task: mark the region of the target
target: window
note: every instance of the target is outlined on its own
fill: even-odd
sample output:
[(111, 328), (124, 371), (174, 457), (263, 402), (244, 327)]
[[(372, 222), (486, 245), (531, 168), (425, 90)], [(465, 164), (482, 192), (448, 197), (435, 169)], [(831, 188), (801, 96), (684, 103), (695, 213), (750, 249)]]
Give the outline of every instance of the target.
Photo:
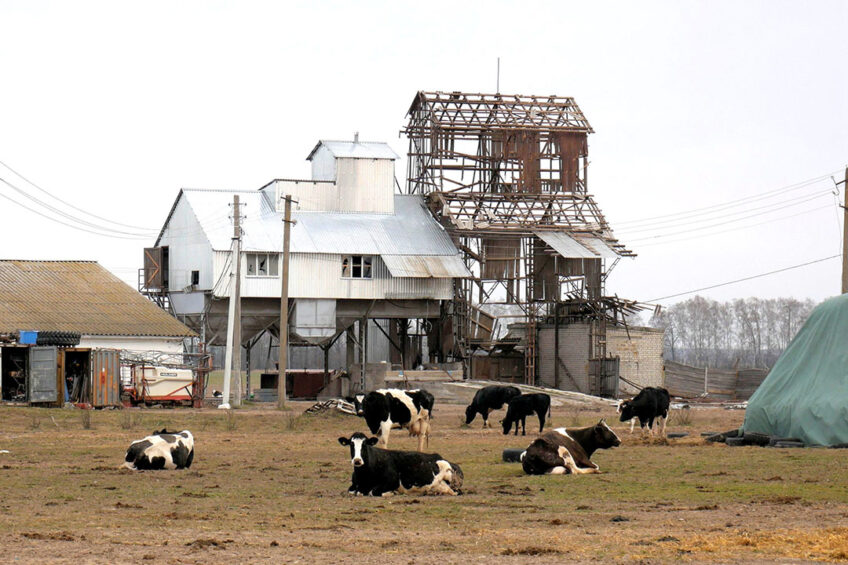
[(275, 277), (279, 276), (279, 255), (272, 253), (246, 253), (247, 272), (247, 276), (256, 277)]
[(199, 272), (198, 270), (194, 270), (192, 271), (191, 272), (191, 283), (194, 287), (195, 286), (199, 285)]
[(342, 265), (342, 278), (372, 278), (372, 268), (373, 256), (353, 255), (343, 256)]

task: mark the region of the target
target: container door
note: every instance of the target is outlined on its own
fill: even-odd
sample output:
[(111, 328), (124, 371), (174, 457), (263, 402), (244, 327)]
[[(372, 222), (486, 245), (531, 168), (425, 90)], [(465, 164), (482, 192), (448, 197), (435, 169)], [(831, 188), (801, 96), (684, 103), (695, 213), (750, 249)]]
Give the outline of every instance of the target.
[(92, 393), (92, 407), (120, 406), (120, 383), (121, 385), (119, 350), (95, 349), (91, 353)]
[(53, 346), (34, 346), (29, 349), (29, 402), (34, 403), (40, 403), (44, 402), (53, 403), (61, 401), (59, 391), (57, 373), (58, 349)]

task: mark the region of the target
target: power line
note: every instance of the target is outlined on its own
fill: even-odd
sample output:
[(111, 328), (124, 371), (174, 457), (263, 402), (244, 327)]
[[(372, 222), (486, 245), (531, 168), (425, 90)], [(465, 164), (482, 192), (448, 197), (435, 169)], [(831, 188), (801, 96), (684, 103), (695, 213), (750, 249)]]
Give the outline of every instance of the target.
[(59, 209), (36, 198), (20, 188), (1, 177), (0, 181), (25, 197), (29, 199), (54, 213), (67, 219), (100, 231), (110, 233), (119, 234), (123, 236), (134, 236), (137, 238), (147, 238), (151, 237), (151, 233), (146, 234), (117, 230), (96, 224), (67, 213)]
[(647, 303), (652, 303), (667, 299), (712, 289), (737, 283), (755, 279), (786, 271), (841, 257), (841, 254), (827, 257), (804, 263), (764, 273), (743, 278), (693, 290), (648, 300)]
[(723, 223), (728, 223), (736, 221), (740, 221), (756, 215), (764, 215), (794, 205), (802, 203), (825, 196), (830, 196), (834, 192), (829, 187), (828, 189), (814, 193), (803, 199), (796, 197), (790, 200), (783, 200), (769, 204), (757, 207), (744, 209), (734, 212), (726, 214), (720, 218), (687, 219), (681, 218), (672, 222), (667, 222), (661, 225), (657, 224), (659, 227), (641, 226), (634, 229), (616, 230), (618, 233), (629, 234), (657, 231), (664, 229), (672, 229), (682, 226), (728, 218), (751, 212), (760, 211), (760, 213), (729, 220)]
[(648, 236), (634, 239), (633, 242), (640, 241), (645, 241), (655, 239), (659, 239), (676, 235), (681, 235), (698, 231), (709, 230), (707, 229), (723, 226), (751, 218), (753, 218), (781, 210), (820, 198), (824, 195), (820, 194), (815, 196), (787, 204), (766, 212), (759, 212), (724, 222), (720, 222), (687, 230), (678, 231), (665, 234)]
[(151, 228), (149, 228), (124, 224), (99, 216), (88, 211), (77, 207), (72, 204), (61, 199), (28, 179), (4, 162), (0, 161), (0, 165), (2, 165), (17, 176), (32, 186), (58, 201), (78, 211), (100, 220), (104, 221), (123, 227), (142, 230), (143, 231), (156, 231)]
[(133, 239), (131, 240), (147, 239), (145, 236), (144, 238), (138, 237), (128, 237), (117, 235), (111, 235), (93, 231), (82, 227), (64, 222), (58, 219), (44, 214), (19, 202), (0, 192), (0, 197), (4, 198), (21, 207), (27, 210), (54, 222), (58, 223), (77, 230), (104, 237), (123, 239)]
[(621, 225), (639, 224), (667, 218), (679, 219), (683, 216), (696, 215), (703, 215), (702, 212), (709, 211), (716, 211), (733, 206), (738, 203), (756, 201), (766, 199), (787, 192), (801, 188), (828, 178), (837, 171), (822, 176), (809, 179), (766, 192), (753, 195), (704, 207), (633, 220), (627, 220), (615, 223)]

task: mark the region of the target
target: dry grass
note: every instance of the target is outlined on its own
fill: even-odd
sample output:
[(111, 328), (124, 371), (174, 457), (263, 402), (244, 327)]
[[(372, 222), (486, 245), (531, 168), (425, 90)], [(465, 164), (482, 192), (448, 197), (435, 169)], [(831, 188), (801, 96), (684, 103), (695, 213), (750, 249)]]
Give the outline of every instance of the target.
[[(0, 480), (3, 551), (25, 564), (53, 561), (106, 563), (147, 561), (156, 563), (267, 562), (450, 563), (489, 561), (512, 563), (721, 561), (739, 563), (796, 560), (845, 560), (848, 522), (848, 479), (841, 450), (780, 450), (703, 444), (699, 431), (729, 429), (740, 424), (743, 413), (695, 408), (689, 438), (650, 442), (628, 434), (612, 414), (586, 413), (577, 418), (565, 407), (553, 410), (552, 426), (589, 425), (605, 415), (624, 441), (619, 449), (598, 452), (594, 457), (604, 475), (527, 477), (517, 465), (500, 462), (503, 448), (527, 446), (536, 434), (519, 437), (457, 424), (464, 407), (436, 405), (430, 449), (462, 465), (466, 479), (463, 497), (347, 497), (350, 474), (349, 452), (337, 444), (337, 437), (366, 429), (363, 420), (337, 413), (302, 415), (305, 404), (291, 402), (292, 411), (249, 407), (227, 413), (219, 410), (140, 410), (135, 421), (120, 411), (95, 412), (96, 426), (81, 430), (77, 411), (0, 407), (0, 450)], [(131, 472), (119, 468), (129, 442), (160, 428), (193, 430), (197, 442), (195, 465), (181, 472)], [(394, 449), (414, 449), (417, 440), (395, 430), (389, 442)], [(32, 422), (52, 417), (57, 426), (32, 427)]]

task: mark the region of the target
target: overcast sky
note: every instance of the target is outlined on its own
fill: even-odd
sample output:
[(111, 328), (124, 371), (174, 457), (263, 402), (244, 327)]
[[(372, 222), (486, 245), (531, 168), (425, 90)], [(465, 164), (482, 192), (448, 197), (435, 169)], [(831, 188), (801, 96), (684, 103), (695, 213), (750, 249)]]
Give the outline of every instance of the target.
[[(0, 258), (97, 260), (134, 286), (144, 247), (153, 244), (180, 187), (255, 189), (274, 178), (308, 178), (306, 156), (318, 139), (350, 139), (356, 130), (364, 140), (386, 141), (400, 154), (406, 154), (406, 140), (398, 136), (417, 90), (495, 91), (497, 56), (501, 57), (501, 93), (573, 95), (596, 131), (590, 138), (589, 187), (620, 239), (639, 256), (619, 263), (608, 281), (607, 294), (646, 301), (840, 255), (841, 219), (830, 174), (842, 180), (848, 156), (848, 3), (844, 2), (435, 2), (310, 2), (291, 8), (280, 2), (0, 2), (0, 160), (54, 196), (39, 192), (0, 164), (0, 197)], [(819, 300), (839, 293), (841, 261), (833, 258), (800, 268), (699, 293), (715, 299), (790, 296)], [(71, 216), (61, 220), (91, 230), (76, 219), (134, 234), (139, 226), (154, 234), (146, 239), (116, 239), (70, 229), (12, 203), (9, 198), (45, 214), (54, 215), (12, 188), (26, 191)], [(123, 228), (77, 211), (69, 205), (128, 226)], [(398, 181), (404, 184), (405, 164), (397, 164)], [(692, 294), (660, 301), (669, 305)]]

